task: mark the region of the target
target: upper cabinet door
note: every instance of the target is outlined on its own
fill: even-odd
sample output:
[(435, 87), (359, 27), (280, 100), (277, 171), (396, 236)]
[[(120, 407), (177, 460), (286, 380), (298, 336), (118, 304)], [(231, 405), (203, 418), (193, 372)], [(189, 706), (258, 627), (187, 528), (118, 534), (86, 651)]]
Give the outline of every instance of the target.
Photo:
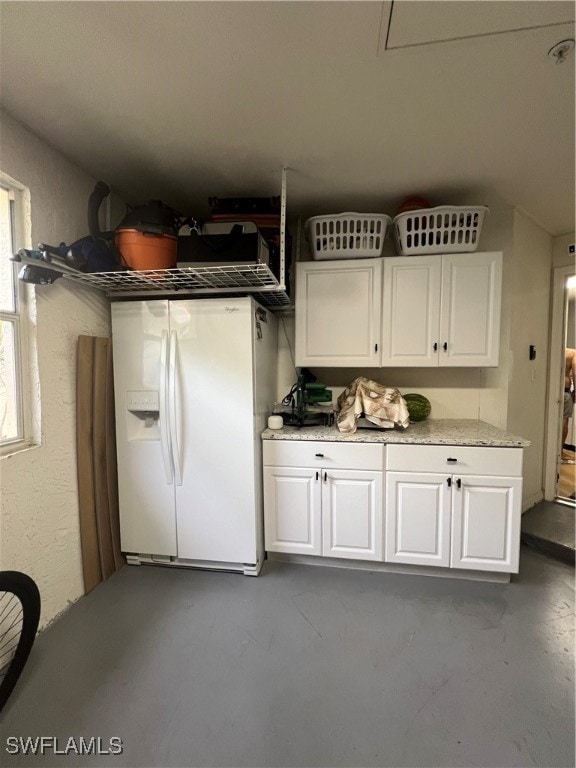
[(442, 260), (442, 304), (440, 328), (440, 366), (498, 366), (501, 302), (502, 252), (485, 252), (487, 253), (443, 255)]
[(384, 259), (382, 339), (382, 367), (409, 366), (438, 366), (440, 299), (442, 262), (439, 256), (422, 256), (418, 257), (392, 257)]
[(384, 259), (382, 342), (382, 367), (405, 366), (428, 367), (444, 366), (481, 367), (498, 365), (501, 304), (502, 255), (498, 252), (389, 258)]
[(382, 258), (323, 262), (301, 262), (297, 264), (296, 285), (296, 366), (352, 366), (375, 367), (380, 366), (380, 330)]

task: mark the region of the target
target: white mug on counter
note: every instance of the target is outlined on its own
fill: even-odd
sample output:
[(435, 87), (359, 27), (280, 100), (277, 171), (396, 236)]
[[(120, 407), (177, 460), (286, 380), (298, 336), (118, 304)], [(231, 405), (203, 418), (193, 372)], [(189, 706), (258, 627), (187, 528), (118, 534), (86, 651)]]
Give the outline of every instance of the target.
[(268, 417), (268, 429), (282, 429), (283, 425), (283, 419), (281, 415), (273, 414)]

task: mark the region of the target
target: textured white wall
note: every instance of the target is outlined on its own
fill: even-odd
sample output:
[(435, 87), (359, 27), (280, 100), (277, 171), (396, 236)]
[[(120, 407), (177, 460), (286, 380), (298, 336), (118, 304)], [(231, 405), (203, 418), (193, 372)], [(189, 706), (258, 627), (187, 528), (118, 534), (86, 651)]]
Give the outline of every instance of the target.
[(510, 206), (495, 201), (489, 203), (490, 213), (486, 220), (480, 244), (482, 250), (503, 250), (503, 272), (499, 364), (497, 368), (483, 368), (482, 386), (479, 392), (479, 418), (502, 429), (507, 429), (508, 377), (510, 357), (511, 314), (514, 276), (512, 267), (513, 257), (513, 235), (514, 209)]
[[(516, 211), (514, 217), (514, 249), (512, 265), (511, 297), (512, 303), (510, 342), (509, 346), (508, 429), (531, 441), (531, 446), (524, 451), (523, 509), (527, 509), (543, 498), (543, 470), (546, 421), (546, 395), (548, 382), (550, 286), (552, 258), (552, 238), (523, 213)], [(529, 345), (536, 346), (536, 360), (529, 360)]]
[[(77, 496), (75, 417), (76, 393), (76, 343), (79, 334), (110, 336), (109, 304), (99, 292), (60, 280), (52, 286), (36, 286), (36, 329), (39, 383), (35, 398), (41, 409), (41, 446), (1, 459), (0, 559), (2, 568), (22, 570), (32, 576), (38, 584), (42, 598), (41, 626), (45, 625), (83, 594)], [(87, 234), (86, 214), (87, 202), (95, 181), (5, 114), (0, 114), (2, 141), (1, 169), (30, 189), (32, 244), (42, 241), (56, 244), (63, 240), (69, 242)]]
[(575, 242), (576, 233), (572, 232), (565, 235), (553, 238), (553, 268), (568, 266), (574, 266), (576, 271), (575, 258), (574, 254), (570, 254), (568, 250), (569, 245), (574, 244)]

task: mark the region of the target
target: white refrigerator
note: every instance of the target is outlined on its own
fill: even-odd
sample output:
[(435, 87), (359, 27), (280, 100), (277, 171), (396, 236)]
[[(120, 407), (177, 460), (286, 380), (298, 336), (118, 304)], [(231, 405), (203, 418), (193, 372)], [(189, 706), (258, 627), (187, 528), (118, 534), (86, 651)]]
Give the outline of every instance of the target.
[(261, 434), (276, 394), (277, 319), (249, 297), (225, 299), (125, 301), (112, 303), (112, 323), (121, 546), (129, 564), (161, 564), (233, 570), (257, 576), (264, 556), (261, 465)]

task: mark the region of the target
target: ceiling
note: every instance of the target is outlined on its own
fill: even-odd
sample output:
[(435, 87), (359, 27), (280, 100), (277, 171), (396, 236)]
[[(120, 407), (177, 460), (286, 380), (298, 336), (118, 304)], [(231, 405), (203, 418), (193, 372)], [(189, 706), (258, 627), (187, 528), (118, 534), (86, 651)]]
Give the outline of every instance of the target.
[(0, 89), (3, 109), (95, 177), (105, 180), (128, 202), (137, 204), (156, 197), (190, 215), (206, 216), (209, 196), (279, 195), (282, 165), (288, 166), (288, 214), (304, 216), (348, 210), (393, 213), (405, 195), (426, 195), (433, 204), (483, 203), (495, 199), (522, 209), (553, 236), (574, 231), (574, 57), (558, 65), (546, 54), (557, 41), (574, 37), (574, 2), (502, 2), (498, 0), (362, 2), (15, 2), (1, 2)]

